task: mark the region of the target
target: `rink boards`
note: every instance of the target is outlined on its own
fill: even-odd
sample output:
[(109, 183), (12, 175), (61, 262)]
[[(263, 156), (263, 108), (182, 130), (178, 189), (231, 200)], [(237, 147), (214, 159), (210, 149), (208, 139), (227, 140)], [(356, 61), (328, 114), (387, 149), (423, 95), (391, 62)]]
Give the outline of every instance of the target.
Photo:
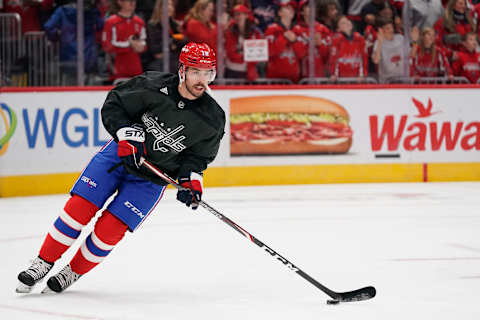
[[(302, 99), (310, 97), (326, 99), (344, 107), (351, 118), (349, 124), (353, 132), (352, 144), (348, 151), (338, 154), (255, 154), (231, 155), (230, 128), (228, 124), (217, 158), (205, 174), (205, 185), (211, 186), (376, 182), (463, 181), (480, 180), (480, 125), (479, 86), (384, 86), (350, 86), (344, 87), (306, 86), (242, 87), (213, 87), (213, 95), (224, 109), (229, 120), (230, 105), (235, 99), (266, 96), (276, 98), (286, 96)], [(47, 88), (26, 90), (12, 89), (0, 91), (0, 197), (9, 196), (60, 193), (67, 192), (91, 157), (110, 138), (101, 123), (100, 109), (109, 88), (72, 89)], [(291, 113), (295, 113), (295, 105), (291, 104)]]

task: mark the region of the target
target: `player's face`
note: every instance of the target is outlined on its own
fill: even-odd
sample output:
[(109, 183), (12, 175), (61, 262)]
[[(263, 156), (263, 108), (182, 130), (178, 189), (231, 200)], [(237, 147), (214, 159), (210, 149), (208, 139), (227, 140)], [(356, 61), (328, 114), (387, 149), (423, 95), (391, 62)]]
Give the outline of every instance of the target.
[(203, 94), (207, 87), (208, 83), (212, 81), (215, 77), (215, 69), (203, 69), (191, 67), (187, 67), (185, 74), (185, 85), (188, 92), (193, 96), (197, 98)]

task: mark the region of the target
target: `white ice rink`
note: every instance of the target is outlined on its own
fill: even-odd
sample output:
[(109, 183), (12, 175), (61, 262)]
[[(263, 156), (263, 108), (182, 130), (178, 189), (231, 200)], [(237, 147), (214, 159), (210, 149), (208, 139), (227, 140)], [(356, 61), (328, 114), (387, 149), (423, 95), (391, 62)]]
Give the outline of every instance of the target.
[[(239, 319), (392, 320), (396, 319), (449, 320), (479, 320), (480, 314), (480, 183), (414, 183), (408, 184), (362, 184), (226, 188), (209, 188), (203, 198), (211, 205), (288, 259), (319, 282), (336, 291), (347, 291), (370, 285), (377, 287), (377, 297), (369, 301), (330, 305), (326, 305), (327, 296), (201, 207), (195, 214), (178, 203), (173, 190), (169, 190), (152, 215), (134, 234), (128, 234), (103, 263), (94, 269), (62, 294), (41, 295), (42, 283), (30, 295), (19, 295), (14, 292), (17, 283), (16, 276), (37, 253), (46, 232), (63, 208), (66, 195), (0, 199), (1, 232), (0, 237), (0, 319), (166, 319)], [(55, 267), (54, 273), (68, 262), (77, 249), (78, 245), (65, 254)], [(92, 228), (90, 224), (81, 235), (82, 240)]]

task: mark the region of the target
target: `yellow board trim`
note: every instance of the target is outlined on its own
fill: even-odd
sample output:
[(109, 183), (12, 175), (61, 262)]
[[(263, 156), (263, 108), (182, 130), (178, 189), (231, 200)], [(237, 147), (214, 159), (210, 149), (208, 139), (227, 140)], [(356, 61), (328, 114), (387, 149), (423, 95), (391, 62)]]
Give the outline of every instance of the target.
[(204, 181), (206, 186), (271, 185), (300, 184), (341, 183), (372, 182), (405, 182), (422, 181), (423, 177), (422, 168), (422, 164), (365, 164), (355, 165), (350, 164), (346, 165), (314, 165), (264, 166), (240, 167), (213, 167), (208, 169), (205, 175)]
[[(423, 164), (356, 164), (334, 165), (314, 165), (264, 166), (238, 167), (210, 167), (205, 174), (205, 185), (211, 187), (269, 185), (303, 184), (342, 183), (404, 182), (440, 181), (480, 181), (480, 163), (434, 163), (427, 166)], [(0, 177), (0, 197), (24, 196), (63, 193), (67, 193), (78, 178), (79, 173), (63, 173), (61, 174), (50, 174)]]
[(0, 177), (0, 197), (26, 196), (64, 193), (68, 193), (71, 187), (75, 182), (79, 175), (79, 173), (64, 173), (60, 174), (49, 174), (33, 175)]
[(480, 163), (433, 163), (428, 165), (428, 181), (431, 182), (456, 181), (480, 181)]

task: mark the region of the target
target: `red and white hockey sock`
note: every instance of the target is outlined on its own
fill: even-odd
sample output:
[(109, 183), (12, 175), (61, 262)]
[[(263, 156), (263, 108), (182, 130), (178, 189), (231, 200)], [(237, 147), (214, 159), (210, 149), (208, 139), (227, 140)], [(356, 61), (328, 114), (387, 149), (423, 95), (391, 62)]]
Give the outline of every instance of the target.
[(88, 236), (70, 263), (70, 265), (73, 271), (78, 274), (85, 274), (105, 259), (106, 256), (112, 251), (115, 246), (123, 237), (128, 227), (128, 226), (108, 211), (106, 209), (98, 220), (95, 225), (94, 231)]
[(83, 198), (74, 194), (67, 202), (64, 209), (64, 212), (57, 218), (45, 239), (40, 250), (39, 257), (48, 262), (52, 263), (59, 259), (64, 252), (70, 247), (80, 234), (82, 229), (93, 217), (98, 210), (97, 206)]

